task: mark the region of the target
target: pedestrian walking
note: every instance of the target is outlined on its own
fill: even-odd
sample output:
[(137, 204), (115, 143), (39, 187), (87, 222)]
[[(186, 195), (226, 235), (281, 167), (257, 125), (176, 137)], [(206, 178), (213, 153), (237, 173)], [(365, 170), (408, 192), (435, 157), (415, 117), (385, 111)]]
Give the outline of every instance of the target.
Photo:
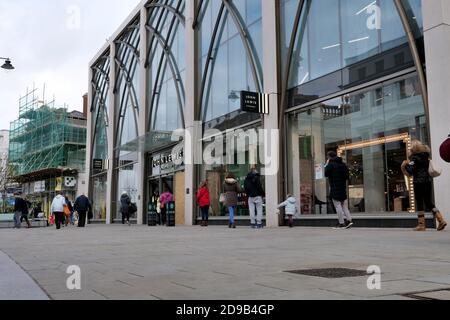
[(131, 200), (127, 192), (123, 192), (121, 196), (120, 202), (121, 204), (120, 211), (122, 215), (122, 223), (124, 226), (126, 220), (128, 225), (130, 226), (131, 225), (130, 220), (130, 214)]
[(160, 199), (161, 215), (162, 221), (162, 225), (165, 225), (167, 222), (167, 210), (168, 204), (174, 200), (173, 194), (171, 193), (169, 188), (166, 185), (164, 188), (164, 192), (161, 194)]
[(85, 227), (86, 223), (86, 219), (88, 214), (92, 209), (91, 203), (84, 193), (83, 194), (79, 196), (76, 200), (74, 204), (74, 211), (77, 212), (78, 216), (78, 227), (83, 228)]
[(238, 202), (238, 195), (241, 191), (241, 187), (235, 177), (232, 173), (228, 173), (226, 176), (223, 187), (224, 191), (223, 198), (224, 205), (228, 208), (229, 216), (229, 228), (236, 228), (235, 218)]
[(426, 231), (426, 227), (425, 214), (422, 212), (432, 212), (434, 217), (438, 222), (437, 230), (442, 231), (446, 228), (447, 224), (441, 213), (436, 207), (433, 200), (433, 175), (437, 177), (441, 173), (433, 173), (435, 170), (430, 159), (431, 151), (429, 147), (418, 140), (412, 142), (412, 145), (408, 160), (404, 161), (402, 165), (402, 170), (405, 175), (413, 178), (414, 182), (414, 190), (418, 216), (418, 226), (414, 229), (417, 231)]
[(14, 195), (16, 195), (14, 207), (14, 228), (20, 229), (22, 224), (23, 220), (25, 220), (27, 224), (27, 228), (31, 228), (31, 224), (28, 218), (29, 210), (29, 208), (26, 200), (22, 197), (21, 193), (17, 193)]
[(66, 201), (64, 196), (60, 193), (58, 193), (53, 200), (51, 206), (51, 213), (54, 218), (56, 226), (56, 229), (59, 230), (61, 229), (61, 225), (65, 223), (64, 214), (64, 208), (66, 204)]
[(65, 197), (66, 206), (65, 213), (65, 226), (67, 227), (69, 224), (74, 225), (74, 221), (73, 223), (74, 217), (73, 219), (74, 211), (73, 206), (67, 195)]
[(257, 171), (256, 167), (252, 167), (251, 172), (247, 176), (244, 185), (245, 191), (248, 197), (248, 204), (250, 213), (251, 223), (252, 228), (263, 229), (263, 197), (266, 195), (262, 186), (260, 174)]
[(208, 188), (208, 184), (206, 181), (201, 184), (196, 197), (197, 204), (199, 205), (201, 211), (202, 217), (201, 227), (207, 227), (209, 222), (209, 208), (211, 204), (210, 197), (210, 193)]
[(348, 206), (347, 183), (349, 179), (349, 171), (348, 167), (344, 162), (342, 158), (337, 156), (336, 152), (332, 151), (328, 153), (328, 159), (325, 168), (325, 176), (329, 179), (330, 189), (330, 196), (336, 209), (338, 215), (339, 225), (334, 229), (350, 229), (354, 224)]
[(288, 224), (290, 228), (293, 228), (294, 222), (293, 220), (295, 215), (297, 214), (299, 210), (298, 207), (296, 198), (294, 197), (290, 194), (288, 194), (287, 199), (287, 200), (282, 203), (278, 205), (278, 209), (285, 207), (285, 214), (288, 218)]

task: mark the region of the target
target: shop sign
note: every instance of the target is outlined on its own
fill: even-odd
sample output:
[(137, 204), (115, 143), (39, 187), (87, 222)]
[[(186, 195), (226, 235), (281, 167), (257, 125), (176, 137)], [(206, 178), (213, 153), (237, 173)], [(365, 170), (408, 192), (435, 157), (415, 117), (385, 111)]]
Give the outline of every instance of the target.
[(164, 154), (161, 155), (153, 158), (152, 165), (153, 169), (155, 169), (160, 168), (162, 171), (167, 170), (174, 167), (176, 162), (177, 163), (181, 163), (184, 158), (184, 154), (183, 150), (180, 150), (180, 151), (176, 153)]
[(270, 95), (256, 92), (245, 91), (241, 91), (241, 110), (247, 112), (251, 113), (264, 114), (269, 114), (269, 96)]
[(104, 166), (104, 162), (103, 159), (93, 159), (93, 170), (103, 170)]

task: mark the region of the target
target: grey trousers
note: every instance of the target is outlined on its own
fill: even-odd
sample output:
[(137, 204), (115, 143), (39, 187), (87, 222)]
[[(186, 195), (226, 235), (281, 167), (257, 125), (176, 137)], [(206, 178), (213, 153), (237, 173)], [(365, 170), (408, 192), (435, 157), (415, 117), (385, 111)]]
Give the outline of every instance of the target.
[(335, 206), (339, 221), (340, 225), (345, 224), (345, 220), (349, 221), (350, 223), (352, 220), (352, 219), (348, 206), (348, 200), (342, 201), (335, 200), (333, 199), (334, 206)]
[(249, 210), (250, 212), (251, 224), (255, 224), (262, 225), (263, 215), (263, 198), (261, 197), (253, 197), (255, 198), (250, 197), (248, 200)]
[(20, 212), (15, 212), (14, 215), (14, 227), (16, 228), (20, 228), (21, 226), (21, 220), (20, 222), (22, 215), (22, 213)]

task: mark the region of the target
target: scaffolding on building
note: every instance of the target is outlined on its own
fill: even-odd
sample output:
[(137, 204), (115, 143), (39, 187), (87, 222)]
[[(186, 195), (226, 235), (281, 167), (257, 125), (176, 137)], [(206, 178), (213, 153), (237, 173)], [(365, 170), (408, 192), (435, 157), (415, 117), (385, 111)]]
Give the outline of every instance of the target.
[(55, 107), (55, 101), (47, 102), (39, 100), (37, 89), (32, 89), (19, 99), (19, 118), (10, 124), (10, 141), (9, 160), (14, 177), (18, 180), (34, 173), (52, 169), (63, 170), (67, 169), (80, 171), (84, 171), (86, 142), (86, 120), (81, 117), (68, 112), (66, 107)]

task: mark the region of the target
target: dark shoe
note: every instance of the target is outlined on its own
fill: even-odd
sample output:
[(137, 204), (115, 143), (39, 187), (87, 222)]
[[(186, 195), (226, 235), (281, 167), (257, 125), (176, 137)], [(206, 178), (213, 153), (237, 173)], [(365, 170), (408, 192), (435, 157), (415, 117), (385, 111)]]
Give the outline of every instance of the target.
[(232, 227), (234, 229), (236, 229), (236, 224), (233, 224)]
[(233, 225), (230, 223), (229, 226), (230, 230), (231, 229)]
[(257, 227), (257, 225), (255, 224), (251, 224), (251, 228), (254, 229), (258, 228)]
[(355, 224), (351, 221), (347, 221), (346, 225), (345, 226), (346, 230), (347, 229), (353, 228), (351, 227)]
[(262, 224), (258, 224), (257, 227), (257, 229), (263, 229), (263, 225)]
[(332, 229), (338, 230), (341, 230), (346, 228), (346, 225), (344, 224), (338, 224), (337, 226)]

